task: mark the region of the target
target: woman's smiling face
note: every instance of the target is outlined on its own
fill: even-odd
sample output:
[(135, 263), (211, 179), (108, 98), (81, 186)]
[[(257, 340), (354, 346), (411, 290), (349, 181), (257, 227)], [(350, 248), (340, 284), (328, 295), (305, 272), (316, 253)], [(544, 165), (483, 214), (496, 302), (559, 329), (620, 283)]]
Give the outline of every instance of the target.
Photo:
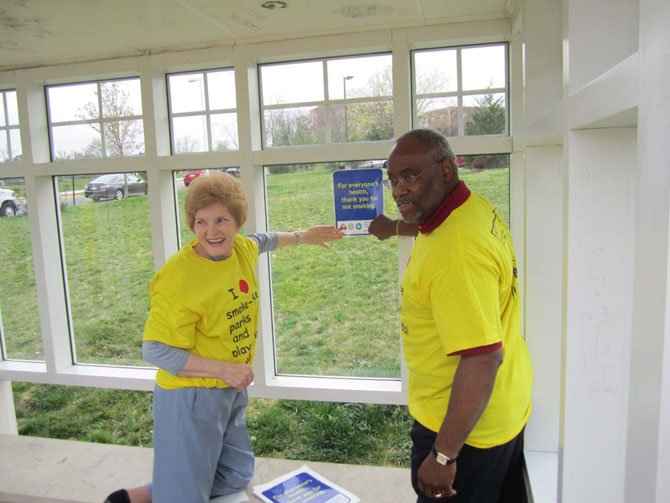
[(196, 211), (193, 227), (193, 230), (199, 242), (198, 245), (200, 254), (209, 258), (218, 260), (227, 258), (231, 256), (235, 237), (239, 230), (238, 225), (226, 206), (223, 203), (217, 202)]

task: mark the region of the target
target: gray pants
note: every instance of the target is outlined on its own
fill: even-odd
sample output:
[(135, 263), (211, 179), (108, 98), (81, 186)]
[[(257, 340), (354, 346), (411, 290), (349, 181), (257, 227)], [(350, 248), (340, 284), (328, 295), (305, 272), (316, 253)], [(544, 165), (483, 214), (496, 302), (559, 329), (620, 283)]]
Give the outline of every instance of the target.
[(149, 486), (154, 503), (190, 503), (207, 502), (210, 498), (241, 491), (251, 482), (254, 469), (254, 457), (246, 427), (244, 410), (248, 403), (247, 391), (239, 392), (233, 388), (222, 389), (190, 388), (167, 390), (156, 386), (154, 392), (154, 451), (153, 484)]

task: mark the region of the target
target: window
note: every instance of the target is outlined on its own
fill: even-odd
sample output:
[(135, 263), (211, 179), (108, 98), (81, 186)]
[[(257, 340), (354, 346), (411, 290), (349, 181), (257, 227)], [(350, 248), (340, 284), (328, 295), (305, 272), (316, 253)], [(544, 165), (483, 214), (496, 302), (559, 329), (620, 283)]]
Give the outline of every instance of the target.
[(496, 207), (508, 226), (510, 225), (510, 179), (509, 175), (510, 159), (509, 154), (495, 154), (491, 155), (478, 155), (458, 156), (456, 160), (460, 161), (459, 178), (464, 181), (472, 191), (486, 198)]
[(0, 272), (0, 343), (3, 358), (25, 360), (44, 360), (41, 338), (40, 322), (38, 312), (32, 251), (27, 213), (27, 204), (24, 178), (0, 179), (0, 254), (3, 258), (2, 272)]
[(346, 58), (338, 58), (265, 65), (260, 66), (262, 109), (263, 117), (264, 146), (269, 147), (387, 140), (393, 137), (392, 70), (391, 55), (385, 54)]
[[(128, 376), (148, 382), (151, 373), (141, 356), (141, 340), (149, 305), (148, 286), (156, 265), (153, 252), (166, 257), (194, 238), (183, 217), (185, 187), (211, 169), (222, 169), (238, 177), (241, 169), (255, 224), (265, 215), (269, 231), (286, 231), (321, 223), (335, 223), (333, 173), (343, 167), (352, 170), (379, 165), (394, 135), (394, 115), (414, 116), (414, 124), (445, 130), (448, 118), (454, 135), (508, 134), (507, 46), (503, 43), (412, 51), (394, 43), (398, 54), (376, 53), (344, 55), (351, 47), (350, 37), (342, 37), (342, 44), (327, 48), (321, 39), (312, 49), (329, 57), (258, 64), (258, 87), (240, 92), (232, 67), (181, 71), (194, 61), (190, 52), (177, 53), (168, 63), (180, 72), (150, 67), (165, 73), (164, 90), (134, 78), (113, 79), (97, 74), (102, 66), (93, 63), (37, 70), (41, 76), (22, 76), (18, 90), (0, 90), (0, 145), (4, 162), (20, 157), (17, 109), (39, 113), (41, 97), (46, 98), (46, 127), (36, 116), (24, 133), (38, 154), (46, 139), (50, 140), (52, 163), (3, 164), (2, 183), (14, 190), (17, 204), (3, 208), (12, 218), (0, 218), (2, 245), (6, 256), (12, 257), (0, 284), (0, 341), (5, 358), (43, 360), (42, 337), (61, 343), (69, 334), (73, 360), (85, 367), (65, 372), (98, 374), (112, 386), (122, 386)], [(271, 380), (257, 383), (262, 394), (307, 397), (321, 387), (342, 386), (340, 398), (383, 400), (402, 400), (398, 270), (410, 254), (410, 241), (359, 236), (333, 243), (332, 251), (310, 246), (288, 247), (258, 258), (264, 298), (273, 304), (264, 305), (263, 375)], [(509, 222), (509, 165), (510, 137), (454, 141), (467, 155), (460, 155), (461, 176), (473, 190), (486, 196)], [(156, 148), (145, 154), (142, 100), (153, 102), (163, 97), (168, 114), (146, 117), (155, 127), (157, 145), (171, 144), (172, 157)], [(37, 282), (58, 305), (41, 307), (51, 317), (50, 331), (42, 335), (37, 303), (48, 295), (36, 295), (34, 269), (44, 273), (44, 265), (50, 272)], [(280, 53), (262, 44), (252, 44), (244, 52), (254, 62)], [(69, 365), (69, 351), (59, 351), (46, 381)], [(410, 75), (393, 75), (393, 57), (406, 58), (412, 63)], [(397, 211), (389, 190), (384, 188), (385, 213), (393, 218)], [(109, 67), (128, 74), (137, 64), (121, 59)], [(60, 249), (29, 240), (31, 229), (52, 243), (60, 243)], [(147, 194), (147, 178), (158, 181), (150, 206)], [(34, 211), (27, 217), (26, 191), (16, 177), (23, 177)], [(104, 369), (93, 365), (138, 366), (142, 369)], [(240, 152), (240, 135), (248, 136), (246, 151)], [(34, 248), (44, 260), (33, 263), (30, 254)], [(211, 61), (222, 58), (220, 50), (210, 50)], [(163, 185), (165, 174), (173, 177), (173, 187)], [(247, 126), (238, 132), (238, 117)], [(10, 373), (23, 365), (11, 362)], [(394, 92), (413, 99), (394, 99)], [(50, 82), (42, 93), (39, 82)], [(50, 204), (55, 193), (60, 205)], [(295, 54), (290, 43), (286, 54)]]
[(50, 86), (46, 88), (52, 156), (54, 160), (65, 159), (132, 156), (144, 154), (144, 133), (143, 128), (140, 83), (138, 78)]
[(168, 75), (170, 114), (170, 120), (172, 135), (172, 153), (181, 153), (211, 151), (238, 150), (238, 137), (234, 70), (228, 69), (188, 73), (174, 74)]
[(507, 44), (502, 44), (416, 51), (413, 54), (414, 124), (418, 127), (425, 127), (435, 129), (447, 136), (508, 135)]
[[(378, 378), (400, 378), (400, 331), (398, 311), (399, 299), (397, 238), (381, 242), (371, 236), (350, 237), (334, 243), (331, 250), (310, 246), (288, 247), (270, 255), (274, 324), (275, 365), (278, 374)], [(317, 224), (334, 223), (333, 188), (333, 172), (345, 164), (347, 168), (369, 167), (370, 161), (359, 162), (269, 166), (265, 170), (269, 230), (274, 231), (291, 230)], [(389, 190), (385, 190), (385, 207), (394, 208)]]
[(22, 150), (19, 126), (17, 99), (16, 91), (12, 90), (0, 91), (0, 162), (14, 162), (21, 160)]
[(74, 340), (75, 360), (79, 363), (93, 363), (142, 365), (141, 349), (142, 333), (149, 306), (148, 284), (153, 272), (153, 264), (146, 173), (108, 173), (85, 176), (58, 176), (55, 185), (61, 202), (59, 215), (63, 239), (63, 253), (66, 264), (69, 306), (72, 322), (71, 334)]

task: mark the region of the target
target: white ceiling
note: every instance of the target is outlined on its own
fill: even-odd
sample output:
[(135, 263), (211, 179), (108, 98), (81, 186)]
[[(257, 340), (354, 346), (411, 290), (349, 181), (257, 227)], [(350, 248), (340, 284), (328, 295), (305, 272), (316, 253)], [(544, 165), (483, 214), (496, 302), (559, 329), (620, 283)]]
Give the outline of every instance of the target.
[(511, 6), (515, 0), (219, 0), (0, 0), (0, 71), (61, 63), (144, 54), (168, 49), (209, 47), (229, 44), (234, 41), (257, 41), (299, 37), (319, 33), (353, 33), (368, 29), (413, 26), (451, 21), (487, 19), (509, 17)]

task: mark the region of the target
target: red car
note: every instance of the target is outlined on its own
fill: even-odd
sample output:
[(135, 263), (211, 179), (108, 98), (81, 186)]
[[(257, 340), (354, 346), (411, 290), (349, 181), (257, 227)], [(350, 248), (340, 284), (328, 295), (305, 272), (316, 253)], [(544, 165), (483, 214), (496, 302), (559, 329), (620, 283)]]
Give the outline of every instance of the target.
[(183, 182), (186, 187), (188, 187), (191, 182), (196, 178), (201, 175), (205, 173), (206, 170), (192, 170), (190, 171), (186, 171), (183, 176)]

